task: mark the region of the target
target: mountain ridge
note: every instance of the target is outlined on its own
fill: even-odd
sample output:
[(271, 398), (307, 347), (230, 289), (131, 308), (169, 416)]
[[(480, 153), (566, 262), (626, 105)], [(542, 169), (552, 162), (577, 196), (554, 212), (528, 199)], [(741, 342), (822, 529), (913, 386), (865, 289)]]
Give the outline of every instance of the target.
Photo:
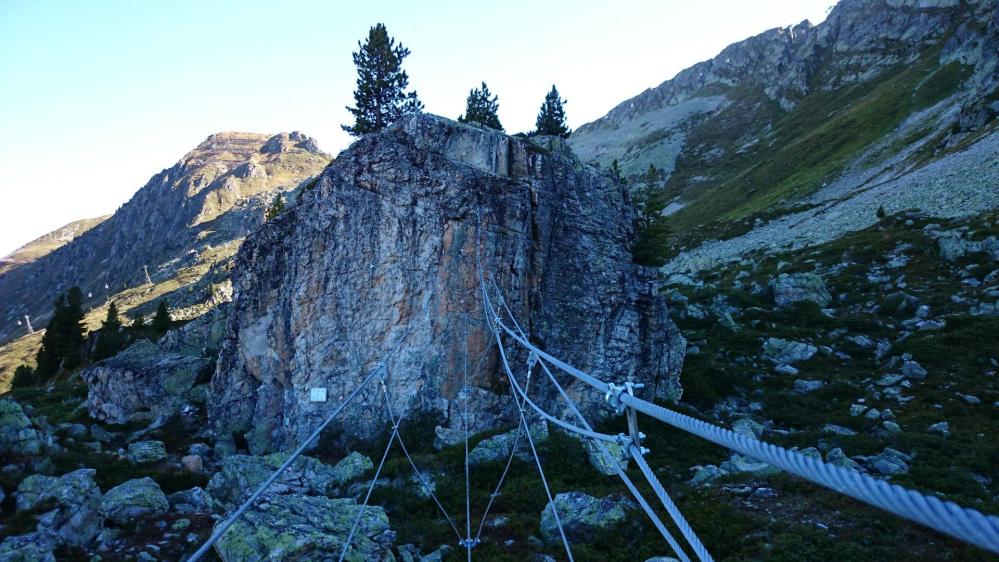
[[(263, 222), (263, 213), (276, 193), (290, 192), (323, 169), (330, 159), (311, 138), (298, 132), (273, 135), (235, 132), (211, 134), (172, 166), (157, 173), (111, 216), (68, 243), (33, 261), (0, 273), (0, 343), (25, 334), (26, 327), (16, 324), (25, 315), (31, 315), (37, 329), (43, 326), (55, 296), (73, 286), (80, 286), (86, 298), (83, 306), (97, 310), (118, 294), (145, 286), (145, 266), (155, 287), (163, 284), (164, 294), (173, 293), (171, 306), (191, 306), (213, 298), (213, 285), (226, 282), (225, 266), (241, 240)], [(179, 274), (188, 290), (177, 293)], [(135, 306), (142, 300), (138, 293), (128, 300)], [(151, 299), (158, 291), (146, 291)]]
[(79, 219), (46, 233), (19, 247), (7, 255), (0, 258), (0, 274), (24, 264), (35, 260), (70, 242), (78, 236), (111, 217), (108, 213), (98, 217)]
[[(616, 106), (604, 117), (579, 128), (568, 141), (582, 158), (604, 167), (617, 160), (623, 173), (633, 180), (653, 165), (665, 179), (659, 184), (674, 238), (666, 256), (681, 256), (707, 243), (737, 239), (774, 220), (816, 209), (810, 218), (813, 230), (827, 229), (836, 236), (871, 226), (880, 205), (892, 206), (890, 185), (904, 187), (936, 176), (919, 170), (979, 143), (991, 148), (999, 117), (999, 1), (962, 2), (955, 0), (842, 0), (824, 22), (773, 29), (727, 47), (719, 55), (678, 73), (675, 77)], [(880, 200), (864, 199), (868, 215), (854, 209), (850, 222), (826, 220), (837, 215), (819, 211), (876, 187)], [(942, 184), (912, 202), (934, 212), (937, 198), (945, 196)], [(999, 194), (985, 181), (973, 197), (988, 199), (987, 207), (999, 205)], [(985, 166), (991, 150), (977, 150)], [(961, 183), (976, 183), (969, 171)]]

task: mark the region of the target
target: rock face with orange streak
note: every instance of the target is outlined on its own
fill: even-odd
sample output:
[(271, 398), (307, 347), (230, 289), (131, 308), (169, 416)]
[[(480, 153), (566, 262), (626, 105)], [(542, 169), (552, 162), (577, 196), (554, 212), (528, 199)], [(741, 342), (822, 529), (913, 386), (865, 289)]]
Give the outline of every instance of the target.
[[(495, 303), (502, 297), (528, 335), (539, 347), (607, 381), (644, 381), (644, 396), (677, 396), (684, 343), (653, 283), (653, 273), (632, 264), (633, 217), (625, 188), (594, 168), (581, 164), (558, 139), (522, 139), (428, 115), (406, 117), (382, 133), (365, 136), (340, 155), (296, 205), (246, 240), (237, 257), (233, 274), (234, 302), (209, 401), (209, 415), (217, 435), (243, 434), (254, 453), (290, 448), (300, 443), (379, 362), (386, 360), (388, 393), (396, 415), (438, 412), (445, 427), (461, 427), (463, 375), (468, 372), (470, 424), (475, 431), (513, 422), (509, 385), (485, 321), (479, 281), (481, 271)], [(337, 422), (347, 435), (368, 436), (386, 427), (384, 400), (374, 383), (346, 409)], [(561, 380), (586, 411), (598, 417), (610, 414), (601, 395), (564, 376)], [(536, 377), (530, 388), (533, 399), (559, 415), (565, 410), (551, 385)], [(525, 374), (527, 353), (509, 345), (510, 364), (520, 378)], [(326, 389), (327, 402), (309, 401), (312, 389)]]

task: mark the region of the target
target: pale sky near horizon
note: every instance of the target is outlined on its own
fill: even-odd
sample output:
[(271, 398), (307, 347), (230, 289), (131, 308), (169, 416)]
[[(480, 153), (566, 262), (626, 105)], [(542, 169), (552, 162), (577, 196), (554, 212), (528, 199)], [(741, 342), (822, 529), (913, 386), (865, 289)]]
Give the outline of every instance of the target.
[(73, 220), (114, 212), (156, 173), (172, 165), (211, 133), (231, 130), (267, 133), (297, 130), (316, 138), (323, 150), (335, 155), (352, 141), (339, 127), (348, 121), (356, 75), (350, 55), (373, 23), (384, 22), (391, 34), (413, 52), (403, 65), (428, 112), (455, 118), (462, 113), (468, 90), (485, 80), (500, 100), (499, 116), (508, 132), (530, 131), (544, 95), (554, 82), (565, 99), (569, 126), (574, 128), (600, 117), (621, 102), (674, 76), (680, 70), (712, 57), (729, 44), (771, 28), (824, 19), (834, 0), (633, 0), (509, 1), (501, 3), (378, 1), (341, 3), (321, 0), (258, 1), (152, 0), (148, 1), (0, 0), (0, 188), (0, 256)]

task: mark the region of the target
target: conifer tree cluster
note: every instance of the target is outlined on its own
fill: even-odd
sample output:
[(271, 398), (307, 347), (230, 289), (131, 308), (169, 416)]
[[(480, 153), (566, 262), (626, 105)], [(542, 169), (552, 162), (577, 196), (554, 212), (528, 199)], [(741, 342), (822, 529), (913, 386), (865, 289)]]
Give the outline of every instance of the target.
[(81, 365), (85, 357), (85, 329), (83, 324), (82, 293), (78, 287), (73, 287), (65, 295), (61, 295), (55, 300), (53, 314), (42, 339), (42, 346), (36, 356), (36, 377), (45, 380), (52, 377), (62, 369), (72, 369)]
[[(408, 74), (402, 68), (403, 61), (411, 52), (390, 36), (384, 24), (379, 23), (370, 28), (367, 39), (358, 42), (358, 51), (353, 53), (353, 60), (358, 72), (354, 94), (355, 106), (346, 108), (354, 117), (354, 124), (341, 126), (343, 130), (357, 137), (380, 131), (404, 115), (422, 112), (424, 107), (415, 91), (407, 92), (409, 81)], [(498, 116), (498, 97), (489, 90), (483, 81), (481, 87), (472, 89), (467, 97), (465, 113), (457, 119), (464, 123), (474, 122), (497, 130), (504, 131)], [(555, 136), (566, 138), (572, 133), (567, 124), (564, 106), (567, 102), (562, 98), (554, 84), (551, 91), (547, 94), (538, 114), (534, 134)], [(277, 215), (269, 209), (267, 213), (268, 220)]]
[(354, 136), (380, 131), (404, 115), (421, 112), (424, 108), (415, 91), (406, 93), (409, 81), (407, 73), (402, 68), (402, 62), (411, 52), (401, 44), (396, 45), (394, 38), (390, 37), (384, 24), (379, 23), (370, 29), (367, 40), (358, 43), (359, 50), (353, 54), (353, 60), (358, 69), (357, 88), (354, 92), (355, 106), (347, 108), (355, 118), (354, 125), (343, 125), (342, 129)]
[(458, 121), (464, 123), (474, 122), (501, 131), (505, 130), (498, 119), (498, 96), (492, 94), (485, 82), (481, 82), (481, 88), (475, 88), (471, 90), (467, 99), (465, 113), (461, 116), (459, 116)]

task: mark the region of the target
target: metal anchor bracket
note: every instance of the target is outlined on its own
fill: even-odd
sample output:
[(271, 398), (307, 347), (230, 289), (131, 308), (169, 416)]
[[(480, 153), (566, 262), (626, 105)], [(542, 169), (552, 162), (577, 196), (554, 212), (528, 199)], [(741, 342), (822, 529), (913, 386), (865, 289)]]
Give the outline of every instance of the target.
[(638, 429), (637, 411), (622, 402), (621, 396), (626, 393), (630, 396), (634, 396), (635, 389), (643, 388), (644, 384), (627, 381), (622, 385), (617, 385), (613, 383), (608, 383), (608, 391), (605, 398), (618, 414), (626, 413), (628, 428), (628, 435), (618, 434), (618, 443), (622, 448), (622, 454), (624, 458), (629, 458), (632, 444), (644, 455), (649, 450), (642, 446), (642, 440), (647, 436)]

